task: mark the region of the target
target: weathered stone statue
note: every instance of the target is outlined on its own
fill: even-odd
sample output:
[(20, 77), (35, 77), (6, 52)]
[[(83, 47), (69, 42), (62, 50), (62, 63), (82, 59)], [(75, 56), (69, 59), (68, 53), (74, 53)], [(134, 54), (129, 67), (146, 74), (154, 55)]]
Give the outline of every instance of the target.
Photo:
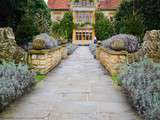
[(27, 61), (27, 53), (21, 48), (16, 44), (15, 38), (12, 28), (8, 28), (10, 27), (6, 28), (0, 28), (0, 61), (4, 61), (2, 60), (9, 61), (13, 61), (17, 63), (23, 62), (23, 63)]
[(153, 30), (151, 31), (147, 31), (144, 37), (143, 49), (145, 50), (148, 57), (152, 59), (153, 59), (154, 62), (160, 62), (160, 30)]

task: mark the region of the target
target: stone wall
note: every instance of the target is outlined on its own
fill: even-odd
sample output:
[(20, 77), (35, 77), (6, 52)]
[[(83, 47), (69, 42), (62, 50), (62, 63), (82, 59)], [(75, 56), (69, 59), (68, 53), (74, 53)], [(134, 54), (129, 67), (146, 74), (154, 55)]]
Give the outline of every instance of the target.
[(55, 48), (44, 50), (30, 50), (29, 53), (29, 63), (31, 67), (33, 70), (34, 71), (40, 74), (46, 74), (55, 67), (63, 60), (61, 59), (65, 59), (67, 56), (67, 50), (65, 45), (62, 45), (62, 46)]
[(97, 47), (96, 54), (96, 58), (100, 61), (103, 66), (104, 64), (104, 66), (111, 75), (114, 75), (119, 73), (122, 63), (123, 64), (127, 62), (127, 52), (123, 51), (124, 52), (119, 52), (113, 51), (109, 49), (101, 47)]
[(144, 42), (141, 49), (140, 48), (137, 52), (131, 53), (129, 53), (125, 51), (114, 51), (108, 48), (103, 48), (101, 45), (101, 43), (98, 43), (96, 51), (96, 57), (99, 61), (100, 59), (101, 64), (105, 66), (105, 68), (109, 71), (111, 75), (116, 74), (118, 74), (120, 70), (122, 64), (127, 63), (127, 64), (140, 61), (141, 60), (145, 58), (145, 55), (148, 59), (149, 57), (153, 62), (160, 63), (160, 30), (154, 30), (150, 31), (147, 31), (144, 37)]
[(139, 61), (141, 60), (141, 56), (136, 57), (138, 56), (136, 55), (140, 53), (139, 52), (131, 53), (129, 53), (125, 51), (114, 51), (110, 49), (101, 47), (97, 47), (96, 53), (96, 57), (101, 63), (108, 71), (111, 75), (114, 75), (119, 73), (122, 65), (125, 64), (133, 63), (134, 62)]
[(99, 46), (98, 48), (97, 46), (96, 53), (96, 57), (101, 63), (108, 71), (111, 75), (114, 75), (119, 73), (122, 65), (125, 64), (129, 64), (135, 62), (137, 62), (143, 59), (146, 53), (143, 49), (139, 49), (139, 51), (133, 53), (129, 53), (125, 51), (115, 51), (108, 48), (105, 48), (101, 46)]

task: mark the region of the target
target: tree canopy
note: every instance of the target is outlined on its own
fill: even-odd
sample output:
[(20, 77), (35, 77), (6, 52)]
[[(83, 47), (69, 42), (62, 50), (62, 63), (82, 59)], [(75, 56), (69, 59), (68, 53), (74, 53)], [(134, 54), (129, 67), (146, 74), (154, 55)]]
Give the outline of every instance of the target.
[[(31, 41), (33, 36), (41, 32), (45, 32), (49, 33), (50, 31), (51, 21), (50, 16), (50, 12), (44, 0), (0, 0), (0, 27), (12, 27), (16, 35), (16, 40), (18, 44), (23, 44), (28, 42)], [(27, 36), (30, 35), (30, 37)]]
[[(124, 0), (121, 4), (119, 8), (115, 17), (115, 29), (117, 33), (125, 32), (137, 35), (137, 36), (141, 36), (141, 33), (143, 33), (143, 31), (148, 30), (156, 29), (160, 29), (160, 21), (159, 23), (160, 17), (160, 9), (159, 4), (160, 6), (160, 1), (158, 0), (133, 0)], [(128, 28), (124, 29), (126, 28), (124, 28), (126, 25), (131, 27), (129, 27), (129, 28), (131, 30), (127, 31)]]
[(106, 18), (102, 12), (98, 11), (96, 13), (96, 20), (95, 27), (95, 31), (97, 39), (98, 40), (104, 40), (112, 36), (114, 32), (113, 29), (112, 23)]
[(52, 30), (55, 38), (56, 37), (59, 39), (72, 40), (72, 36), (73, 24), (73, 19), (72, 12), (66, 12), (63, 17), (62, 20), (55, 22), (53, 22)]

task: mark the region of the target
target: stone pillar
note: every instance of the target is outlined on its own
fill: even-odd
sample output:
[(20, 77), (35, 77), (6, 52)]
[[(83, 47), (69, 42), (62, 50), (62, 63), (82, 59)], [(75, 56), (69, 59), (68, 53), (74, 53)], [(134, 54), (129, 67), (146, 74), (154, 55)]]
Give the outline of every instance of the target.
[[(72, 39), (72, 43), (76, 43), (76, 39), (75, 34), (76, 36), (76, 28), (73, 28)], [(73, 22), (75, 25), (76, 22), (76, 14), (73, 10)], [(77, 26), (73, 26), (75, 27)]]
[(73, 38), (72, 43), (75, 43), (76, 39), (75, 35), (76, 37), (76, 29), (73, 29), (72, 38), (72, 40)]

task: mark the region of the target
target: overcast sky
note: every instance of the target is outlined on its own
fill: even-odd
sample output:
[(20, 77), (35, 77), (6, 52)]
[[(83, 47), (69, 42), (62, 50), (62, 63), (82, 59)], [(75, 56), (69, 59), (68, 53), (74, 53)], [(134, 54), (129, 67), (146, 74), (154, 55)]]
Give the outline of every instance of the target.
[(43, 0), (47, 3), (48, 0)]

